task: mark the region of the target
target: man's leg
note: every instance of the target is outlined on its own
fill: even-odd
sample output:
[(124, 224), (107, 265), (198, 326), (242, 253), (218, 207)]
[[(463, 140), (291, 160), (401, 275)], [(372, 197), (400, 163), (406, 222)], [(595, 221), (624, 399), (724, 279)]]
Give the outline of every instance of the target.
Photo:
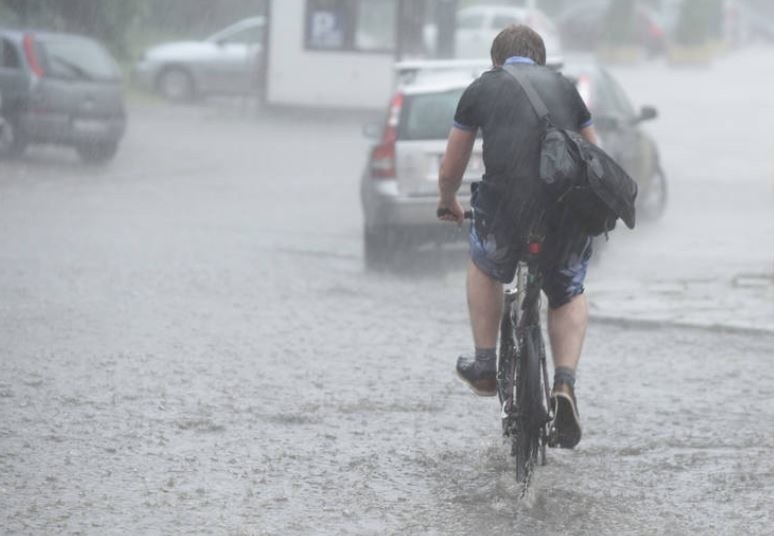
[(496, 392), (496, 346), (502, 307), (502, 284), (489, 276), (480, 269), (471, 261), (468, 268), (466, 288), (470, 318), (475, 348), (475, 354), (473, 358), (462, 356), (457, 361), (457, 373), (471, 388), (477, 394), (483, 396), (494, 396)]
[(581, 294), (575, 296), (567, 303), (555, 309), (549, 309), (548, 316), (548, 331), (555, 368), (566, 368), (575, 371), (578, 364), (586, 332), (588, 316), (586, 294)]
[(554, 385), (552, 396), (555, 416), (554, 426), (557, 431), (556, 443), (561, 447), (572, 448), (581, 440), (581, 430), (574, 391), (575, 374), (585, 336), (588, 316), (586, 298), (583, 293), (575, 296), (567, 303), (555, 309), (549, 309), (548, 318), (548, 329), (555, 368)]
[(468, 306), (474, 342), (476, 349), (495, 349), (496, 347), (503, 304), (503, 285), (480, 270), (471, 260), (468, 267), (466, 288)]

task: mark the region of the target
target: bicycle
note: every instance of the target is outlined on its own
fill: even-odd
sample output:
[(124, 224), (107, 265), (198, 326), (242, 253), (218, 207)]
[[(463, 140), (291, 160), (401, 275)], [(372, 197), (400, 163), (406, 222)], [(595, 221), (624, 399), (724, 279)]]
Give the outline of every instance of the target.
[(538, 261), (542, 248), (542, 239), (534, 236), (528, 243), (526, 256), (517, 266), (514, 286), (505, 289), (503, 310), (500, 328), (500, 345), (498, 353), (497, 382), (499, 399), (501, 404), (501, 416), (504, 436), (512, 438), (511, 453), (516, 459), (516, 480), (527, 487), (539, 455), (541, 465), (546, 465), (546, 447), (552, 443), (552, 419), (546, 355), (540, 322), (540, 305), (542, 276), (539, 269)]
[[(516, 480), (527, 489), (533, 470), (539, 458), (541, 465), (546, 465), (546, 447), (552, 445), (556, 434), (551, 425), (553, 419), (550, 396), (546, 355), (540, 321), (540, 307), (542, 276), (539, 267), (539, 260), (542, 249), (543, 236), (535, 232), (529, 239), (523, 259), (518, 262), (513, 285), (505, 288), (497, 364), (497, 392), (500, 403), (503, 435), (511, 439), (511, 454), (516, 460)], [(473, 220), (473, 211), (465, 211), (465, 220)], [(447, 212), (439, 210), (438, 217), (443, 216)]]

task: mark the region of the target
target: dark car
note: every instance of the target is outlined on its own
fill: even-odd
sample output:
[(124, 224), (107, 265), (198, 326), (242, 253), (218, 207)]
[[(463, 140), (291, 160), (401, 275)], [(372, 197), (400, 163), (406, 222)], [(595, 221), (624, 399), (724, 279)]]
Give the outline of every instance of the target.
[(105, 162), (115, 155), (126, 128), (126, 119), (121, 72), (110, 54), (96, 41), (82, 36), (57, 33), (0, 30), (0, 90), (2, 101), (3, 134), (0, 138), (0, 154), (15, 156), (23, 153), (28, 144), (37, 143), (73, 146), (85, 162)]
[(655, 141), (641, 126), (642, 122), (657, 118), (657, 110), (651, 106), (643, 106), (640, 110), (636, 110), (624, 90), (610, 73), (590, 57), (568, 57), (566, 64), (561, 70), (575, 85), (591, 112), (600, 144), (638, 183), (639, 189), (637, 200), (638, 215), (645, 219), (654, 219), (661, 215), (666, 205), (667, 197), (667, 183)]
[[(428, 242), (442, 242), (449, 228), (438, 221), (435, 215), (438, 192), (437, 182), (440, 164), (457, 104), (464, 90), (486, 67), (469, 65), (464, 62), (419, 62), (398, 70), (404, 74), (390, 104), (386, 122), (382, 125), (369, 125), (366, 130), (369, 136), (378, 138), (361, 178), (361, 200), (364, 217), (364, 256), (367, 267), (377, 269), (386, 265), (394, 255), (413, 246)], [(637, 113), (622, 89), (610, 74), (590, 57), (569, 58), (561, 70), (576, 86), (591, 110), (601, 146), (619, 162), (639, 184), (638, 215), (646, 219), (660, 215), (666, 203), (666, 183), (655, 141), (640, 127), (642, 122), (657, 116), (654, 107), (644, 107)], [(480, 179), (483, 171), (481, 138), (474, 145), (459, 194), (462, 204), (469, 204), (469, 184)]]
[[(610, 2), (606, 0), (590, 0), (585, 2), (574, 3), (558, 15), (557, 24), (562, 42), (566, 50), (591, 51), (602, 45), (607, 14)], [(667, 33), (662, 22), (653, 10), (639, 3), (635, 6), (634, 24), (636, 43), (641, 46), (651, 55), (655, 56), (666, 52), (667, 46)]]

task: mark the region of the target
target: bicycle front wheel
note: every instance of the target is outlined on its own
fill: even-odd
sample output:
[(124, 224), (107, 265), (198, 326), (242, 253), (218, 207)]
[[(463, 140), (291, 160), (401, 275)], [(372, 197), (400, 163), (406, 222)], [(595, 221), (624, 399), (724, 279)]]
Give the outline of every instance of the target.
[(531, 475), (532, 470), (536, 464), (541, 442), (541, 431), (547, 420), (547, 411), (543, 402), (543, 378), (541, 373), (540, 358), (541, 341), (537, 338), (541, 336), (539, 326), (534, 326), (527, 329), (524, 335), (519, 358), (517, 363), (516, 388), (516, 412), (515, 433), (513, 437), (512, 452), (516, 459), (517, 482), (527, 482)]

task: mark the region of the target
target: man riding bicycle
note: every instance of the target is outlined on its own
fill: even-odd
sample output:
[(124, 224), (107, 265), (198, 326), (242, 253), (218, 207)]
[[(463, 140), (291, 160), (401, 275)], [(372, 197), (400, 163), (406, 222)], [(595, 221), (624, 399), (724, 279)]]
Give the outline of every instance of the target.
[[(471, 83), (460, 99), (439, 173), (439, 213), (442, 220), (463, 222), (464, 210), (456, 196), (479, 129), (482, 133), (485, 174), (475, 190), (471, 201), (474, 217), (469, 236), (470, 252), (466, 289), (475, 349), (473, 357), (460, 356), (456, 371), (478, 396), (496, 395), (496, 347), (503, 302), (503, 285), (512, 282), (522, 250), (515, 242), (523, 229), (507, 229), (504, 237), (503, 200), (513, 198), (502, 194), (510, 188), (518, 194), (521, 190), (526, 204), (530, 198), (530, 186), (538, 175), (542, 123), (522, 88), (502, 66), (512, 66), (527, 78), (545, 103), (556, 127), (577, 131), (591, 143), (597, 143), (589, 111), (573, 85), (559, 73), (545, 66), (546, 52), (542, 37), (527, 26), (513, 25), (505, 29), (494, 39), (491, 49), (493, 68)], [(544, 291), (549, 301), (548, 330), (555, 370), (552, 400), (559, 446), (572, 448), (581, 440), (581, 430), (575, 396), (575, 374), (585, 336), (588, 313), (583, 284), (591, 254), (591, 237), (569, 219), (557, 217), (548, 220), (540, 261)]]

